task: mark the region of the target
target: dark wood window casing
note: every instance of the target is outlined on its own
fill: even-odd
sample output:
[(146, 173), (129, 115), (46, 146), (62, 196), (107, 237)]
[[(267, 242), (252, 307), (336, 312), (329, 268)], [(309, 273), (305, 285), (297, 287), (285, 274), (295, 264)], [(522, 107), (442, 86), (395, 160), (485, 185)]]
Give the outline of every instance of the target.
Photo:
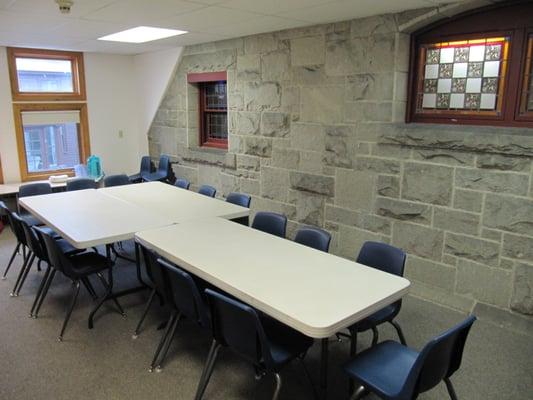
[(464, 13), (450, 19), (439, 21), (414, 33), (411, 38), (408, 99), (406, 121), (411, 122), (529, 127), (533, 127), (533, 81), (532, 77), (533, 31), (533, 1), (518, 1), (504, 2)]
[(199, 106), (199, 146), (223, 149), (228, 149), (227, 93), (227, 74), (224, 70), (223, 72), (205, 73), (193, 73), (188, 75), (188, 82), (197, 84), (198, 88)]

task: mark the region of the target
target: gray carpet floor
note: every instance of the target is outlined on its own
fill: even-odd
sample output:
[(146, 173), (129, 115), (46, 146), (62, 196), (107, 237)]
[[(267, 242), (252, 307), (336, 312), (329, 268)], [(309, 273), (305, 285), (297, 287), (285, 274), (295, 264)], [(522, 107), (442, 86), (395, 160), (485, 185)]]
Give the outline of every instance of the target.
[[(193, 399), (210, 343), (209, 332), (202, 331), (189, 321), (184, 321), (179, 328), (163, 369), (160, 373), (148, 373), (148, 367), (161, 334), (156, 328), (167, 316), (158, 304), (154, 305), (138, 338), (133, 340), (132, 335), (148, 293), (139, 293), (120, 299), (128, 317), (122, 318), (109, 302), (97, 314), (94, 330), (87, 329), (87, 317), (93, 305), (92, 299), (83, 289), (63, 341), (59, 343), (57, 338), (70, 296), (71, 284), (64, 278), (56, 278), (38, 319), (27, 318), (34, 296), (43, 273), (32, 270), (18, 298), (9, 297), (21, 264), (19, 255), (6, 280), (0, 282), (0, 400), (120, 399), (135, 400), (160, 399)], [(516, 334), (483, 321), (477, 321), (468, 340), (461, 369), (452, 379), (460, 399), (498, 399), (533, 400), (533, 341), (531, 336)], [(270, 399), (275, 381), (268, 376), (257, 382), (251, 367), (228, 352), (222, 352), (206, 394), (205, 399)], [(406, 297), (399, 319), (411, 347), (420, 349), (428, 339), (463, 319), (464, 314), (412, 297)], [(348, 343), (332, 340), (330, 347), (330, 399), (347, 399), (347, 381), (340, 366), (347, 360)], [(281, 399), (312, 399), (312, 392), (300, 364), (294, 362), (284, 370)], [(133, 264), (119, 262), (115, 270), (117, 286), (123, 288), (136, 284)], [(6, 229), (0, 236), (0, 273), (2, 273), (15, 244), (13, 236)], [(316, 382), (319, 363), (319, 346), (315, 344), (305, 361)], [(420, 396), (421, 399), (448, 399), (442, 383), (435, 389)], [(395, 338), (393, 329), (385, 325), (380, 331), (382, 339)], [(371, 334), (360, 334), (359, 351), (369, 345)], [(125, 250), (131, 250), (131, 244), (125, 244)], [(103, 293), (94, 280), (93, 285)]]

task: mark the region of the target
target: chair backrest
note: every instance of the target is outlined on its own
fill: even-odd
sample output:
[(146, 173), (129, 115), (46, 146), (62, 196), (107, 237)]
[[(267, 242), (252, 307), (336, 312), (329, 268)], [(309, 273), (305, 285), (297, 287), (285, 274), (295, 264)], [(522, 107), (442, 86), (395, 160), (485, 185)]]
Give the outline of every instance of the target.
[(68, 277), (72, 277), (74, 276), (73, 272), (72, 274), (73, 268), (72, 264), (68, 257), (64, 254), (54, 238), (47, 232), (39, 227), (32, 227), (44, 243), (45, 250), (49, 260), (50, 265), (54, 268), (64, 273)]
[(22, 243), (23, 245), (27, 246), (27, 242), (26, 237), (22, 224), (22, 220), (18, 214), (16, 213), (10, 212), (9, 209), (7, 215), (9, 223), (16, 237), (18, 242)]
[(26, 197), (30, 196), (48, 194), (52, 193), (52, 189), (49, 183), (43, 182), (33, 183), (21, 185), (19, 189), (18, 197)]
[(48, 262), (48, 258), (46, 250), (44, 247), (44, 242), (38, 237), (36, 233), (31, 226), (17, 215), (15, 214), (13, 217), (18, 220), (22, 227), (26, 238), (26, 243), (29, 248), (35, 255), (38, 259), (43, 261)]
[(209, 197), (215, 197), (216, 192), (216, 188), (213, 187), (209, 185), (203, 185), (199, 188), (198, 193)]
[(78, 178), (71, 180), (67, 181), (66, 186), (66, 190), (68, 191), (72, 191), (88, 189), (96, 189), (97, 186), (95, 180), (90, 178)]
[(167, 176), (167, 178), (170, 173), (171, 167), (170, 160), (169, 156), (165, 155), (161, 155), (159, 161), (158, 168), (158, 172), (165, 173), (165, 176)]
[(326, 252), (328, 252), (331, 239), (331, 235), (327, 231), (314, 227), (307, 226), (307, 227), (300, 228), (296, 234), (294, 241), (301, 244)]
[(111, 175), (104, 178), (104, 186), (107, 187), (126, 185), (130, 184), (130, 182), (128, 176), (124, 174), (119, 174), (115, 175)]
[(167, 278), (164, 274), (162, 266), (158, 262), (159, 257), (157, 253), (150, 249), (149, 249), (142, 245), (140, 245), (143, 256), (145, 263), (147, 273), (149, 277), (152, 281), (159, 295), (163, 297), (164, 302), (167, 304), (173, 304), (174, 301)]
[(251, 307), (241, 302), (209, 289), (205, 289), (210, 308), (213, 333), (214, 339), (222, 345), (230, 348), (244, 358), (256, 365), (261, 363), (265, 364), (267, 368), (273, 365), (271, 355), (265, 333), (256, 311)]
[(403, 276), (404, 272), (406, 257), (406, 253), (402, 250), (393, 246), (380, 242), (367, 241), (363, 245), (357, 258), (358, 263), (378, 269), (399, 276)]
[(276, 213), (270, 212), (258, 212), (255, 216), (252, 224), (252, 228), (257, 229), (270, 234), (285, 238), (286, 230), (287, 219), (284, 215)]
[(198, 323), (205, 328), (209, 327), (209, 320), (207, 307), (194, 280), (191, 275), (172, 264), (160, 258), (157, 260), (163, 271), (163, 275), (167, 278), (174, 302), (175, 307), (185, 316), (189, 319)]
[(474, 315), (470, 315), (465, 320), (454, 327), (435, 337), (427, 343), (419, 354), (411, 372), (409, 373), (406, 384), (402, 390), (406, 398), (416, 398), (417, 395), (426, 391), (434, 387), (445, 378), (449, 377), (459, 369), (461, 363), (463, 351), (469, 331), (476, 319)]
[(232, 192), (233, 193), (229, 193), (226, 199), (227, 202), (244, 207), (249, 208), (251, 200), (251, 196), (242, 193)]
[(177, 187), (188, 190), (190, 186), (190, 182), (186, 179), (180, 178), (175, 181), (174, 185)]
[(141, 174), (146, 173), (150, 173), (153, 171), (154, 167), (150, 156), (143, 156), (141, 159), (140, 168), (140, 172)]

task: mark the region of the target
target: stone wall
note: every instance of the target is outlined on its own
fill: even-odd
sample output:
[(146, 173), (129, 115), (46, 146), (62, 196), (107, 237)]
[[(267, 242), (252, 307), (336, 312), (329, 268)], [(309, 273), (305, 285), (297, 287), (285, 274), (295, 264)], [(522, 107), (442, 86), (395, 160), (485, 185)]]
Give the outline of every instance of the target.
[[(162, 152), (174, 156), (180, 163), (174, 167), (176, 175), (191, 180), (194, 189), (201, 184), (213, 184), (223, 197), (232, 190), (253, 194), (252, 210), (272, 210), (288, 215), (290, 237), (301, 224), (319, 225), (334, 234), (331, 252), (353, 259), (365, 240), (380, 240), (401, 247), (409, 253), (406, 275), (413, 283), (412, 294), (462, 310), (501, 314), (533, 314), (533, 130), (478, 127), (404, 124), (408, 59), (409, 35), (400, 31), (413, 18), (419, 19), (423, 12), (412, 12), (284, 31), (188, 47), (184, 54), (149, 132), (150, 154), (156, 159)], [(187, 84), (187, 72), (228, 71), (229, 131), (229, 151), (202, 149), (197, 147), (196, 91)]]

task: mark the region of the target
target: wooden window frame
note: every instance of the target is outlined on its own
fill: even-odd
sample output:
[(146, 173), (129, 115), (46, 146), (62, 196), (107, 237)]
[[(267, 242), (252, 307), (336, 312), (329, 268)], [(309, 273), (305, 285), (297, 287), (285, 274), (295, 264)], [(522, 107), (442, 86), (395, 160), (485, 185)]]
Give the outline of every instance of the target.
[(78, 141), (80, 157), (80, 163), (88, 158), (90, 154), (90, 150), (87, 107), (86, 103), (14, 103), (13, 107), (18, 153), (20, 172), (22, 181), (30, 181), (47, 179), (50, 175), (59, 174), (65, 174), (71, 177), (75, 175), (73, 168), (59, 169), (51, 171), (33, 172), (28, 172), (22, 117), (22, 112), (33, 111), (80, 111), (80, 119), (78, 135)]
[(4, 182), (2, 167), (2, 161), (0, 156), (0, 184), (3, 184)]
[[(533, 81), (533, 29), (529, 29), (526, 33), (525, 38), (527, 49), (524, 55), (523, 66), (524, 64), (523, 73), (522, 71), (523, 77), (520, 88), (520, 107), (516, 116), (516, 119), (522, 121), (528, 121), (533, 122), (533, 110), (527, 110), (528, 100), (528, 91), (531, 86), (531, 81)], [(529, 94), (533, 97), (533, 92)]]
[[(533, 30), (533, 21), (530, 17), (533, 12), (533, 4), (527, 1), (517, 0), (509, 3), (497, 4), (463, 13), (451, 19), (436, 22), (414, 33), (411, 38), (406, 122), (435, 123), (461, 125), (482, 125), (524, 127), (533, 127), (533, 116), (531, 112), (523, 113), (525, 86), (525, 77), (527, 41), (528, 36)], [(423, 71), (419, 68), (423, 63), (421, 56), (423, 46), (429, 44), (481, 38), (489, 38), (494, 36), (509, 37), (510, 41), (507, 65), (504, 78), (505, 86), (497, 101), (502, 101), (500, 114), (481, 111), (476, 113), (461, 111), (446, 111), (433, 110), (429, 112), (417, 112), (417, 97), (419, 85), (423, 78)]]
[(228, 138), (224, 139), (218, 139), (210, 138), (207, 129), (205, 118), (207, 113), (224, 113), (227, 115), (228, 111), (227, 106), (225, 110), (217, 109), (206, 109), (205, 92), (205, 84), (223, 81), (227, 84), (227, 71), (220, 71), (222, 72), (198, 73), (190, 73), (187, 77), (188, 83), (193, 83), (198, 85), (198, 93), (199, 143), (200, 147), (205, 147), (226, 150), (228, 149)]
[[(7, 50), (9, 71), (12, 96), (13, 101), (86, 101), (86, 91), (84, 73), (84, 68), (83, 53), (79, 52), (71, 52), (50, 50), (18, 48), (9, 47)], [(72, 70), (73, 92), (20, 92), (18, 84), (18, 79), (16, 65), (16, 58), (35, 58), (57, 60), (67, 60), (71, 62)]]

